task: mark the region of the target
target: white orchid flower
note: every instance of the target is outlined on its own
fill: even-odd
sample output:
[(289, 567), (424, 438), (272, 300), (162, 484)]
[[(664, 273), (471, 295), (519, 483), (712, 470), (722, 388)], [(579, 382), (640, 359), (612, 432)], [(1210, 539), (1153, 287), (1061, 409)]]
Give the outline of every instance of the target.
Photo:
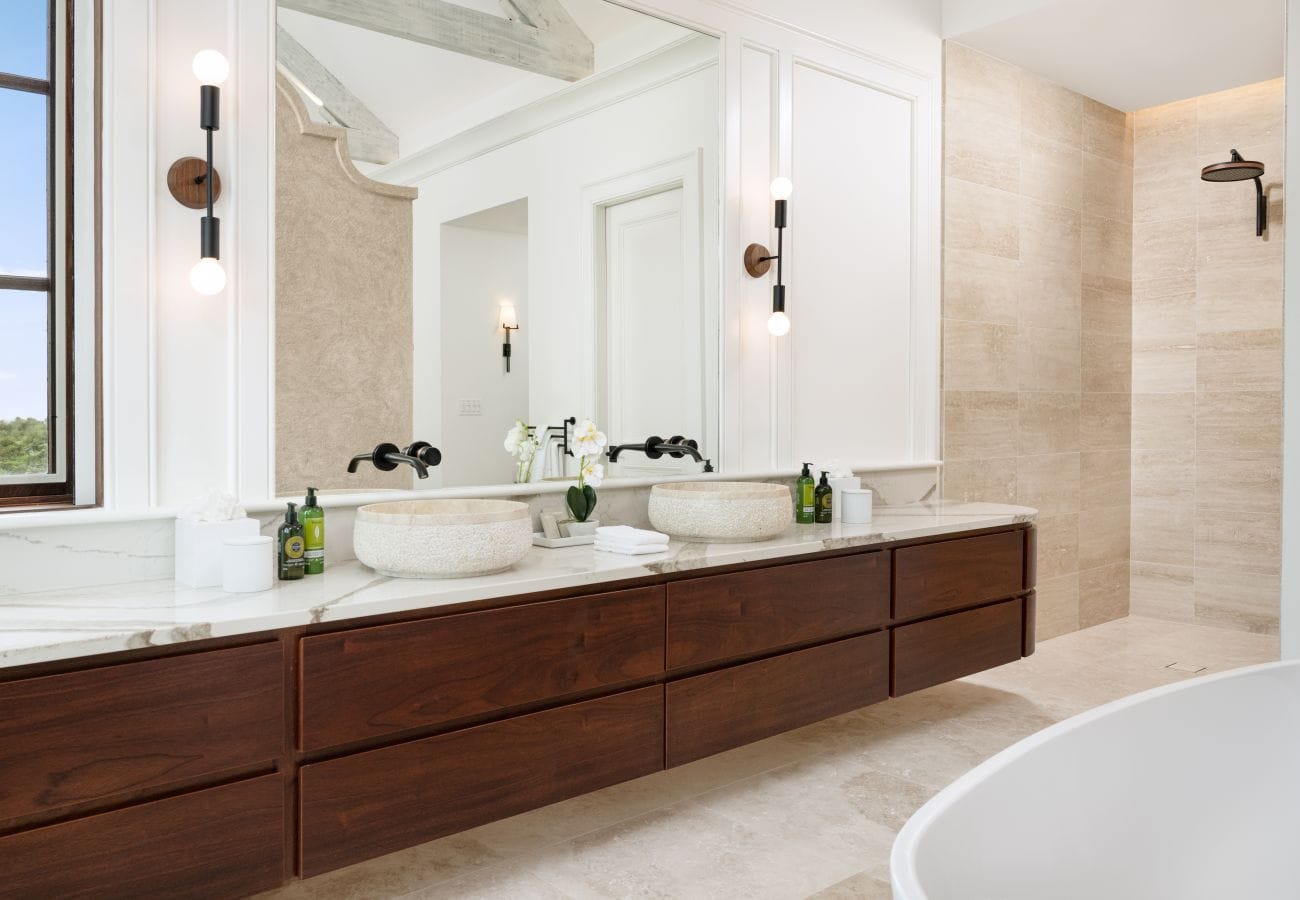
[(515, 425), (508, 431), (504, 441), (504, 449), (513, 455), (518, 453), (525, 441), (530, 439), (527, 425), (521, 420), (516, 420)]
[(604, 472), (604, 465), (592, 462), (584, 465), (582, 470), (583, 482), (591, 487), (596, 488), (600, 487), (603, 480)]
[(581, 457), (600, 457), (607, 443), (606, 435), (598, 430), (594, 422), (590, 420), (585, 420), (578, 425), (574, 435), (574, 450)]

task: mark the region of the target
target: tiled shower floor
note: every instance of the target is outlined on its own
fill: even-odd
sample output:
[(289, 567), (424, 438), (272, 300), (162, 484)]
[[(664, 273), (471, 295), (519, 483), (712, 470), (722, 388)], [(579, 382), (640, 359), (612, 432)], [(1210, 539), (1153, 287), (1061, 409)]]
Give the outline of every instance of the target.
[(264, 896), (279, 898), (601, 898), (622, 897), (719, 898), (888, 897), (888, 853), (896, 832), (916, 808), (943, 786), (998, 750), (1052, 723), (1102, 703), (1158, 685), (1277, 658), (1278, 638), (1132, 617), (1042, 642), (1033, 658), (849, 714), (684, 766), (298, 883)]

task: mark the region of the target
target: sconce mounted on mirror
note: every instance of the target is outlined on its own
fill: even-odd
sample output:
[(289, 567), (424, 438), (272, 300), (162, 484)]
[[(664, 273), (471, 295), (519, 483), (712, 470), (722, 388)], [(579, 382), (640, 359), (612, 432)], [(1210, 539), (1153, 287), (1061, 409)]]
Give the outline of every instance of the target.
[(767, 323), (768, 330), (774, 336), (784, 336), (790, 331), (790, 321), (785, 311), (785, 286), (783, 282), (783, 232), (787, 225), (787, 202), (792, 193), (792, 182), (782, 175), (772, 182), (770, 190), (775, 203), (774, 224), (777, 230), (778, 242), (776, 254), (771, 254), (766, 246), (757, 243), (749, 244), (744, 255), (744, 264), (749, 276), (757, 278), (766, 275), (770, 270), (772, 261), (776, 261), (777, 277), (773, 290), (772, 312)]
[(508, 374), (511, 370), (511, 361), (512, 355), (511, 334), (512, 330), (519, 330), (516, 307), (509, 303), (503, 303), (500, 308), (500, 325), (505, 334), (505, 339), (503, 344), (502, 353), (505, 360), (505, 369)]
[(201, 222), (201, 256), (190, 272), (190, 283), (198, 293), (209, 296), (218, 294), (226, 288), (227, 276), (220, 262), (220, 223), (213, 213), (213, 204), (220, 195), (221, 184), (219, 175), (213, 166), (213, 132), (220, 128), (220, 85), (224, 83), (229, 73), (228, 61), (216, 50), (203, 50), (194, 57), (192, 69), (200, 84), (200, 127), (206, 132), (206, 158), (184, 157), (173, 163), (167, 175), (168, 188), (175, 199), (188, 208), (206, 210)]

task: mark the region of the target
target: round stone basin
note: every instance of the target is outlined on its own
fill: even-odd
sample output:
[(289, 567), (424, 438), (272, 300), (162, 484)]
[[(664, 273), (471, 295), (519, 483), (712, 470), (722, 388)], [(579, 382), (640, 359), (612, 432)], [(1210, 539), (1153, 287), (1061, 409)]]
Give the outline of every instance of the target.
[(793, 499), (789, 488), (779, 484), (744, 482), (685, 482), (653, 485), (649, 502), (649, 516), (654, 528), (680, 540), (699, 542), (738, 543), (772, 539), (784, 533), (793, 523)]
[(387, 502), (362, 506), (357, 510), (354, 528), (354, 550), (359, 560), (382, 575), (407, 578), (454, 578), (489, 574), (509, 569), (527, 554), (532, 542), (531, 516), (526, 503), (484, 499), (430, 499)]

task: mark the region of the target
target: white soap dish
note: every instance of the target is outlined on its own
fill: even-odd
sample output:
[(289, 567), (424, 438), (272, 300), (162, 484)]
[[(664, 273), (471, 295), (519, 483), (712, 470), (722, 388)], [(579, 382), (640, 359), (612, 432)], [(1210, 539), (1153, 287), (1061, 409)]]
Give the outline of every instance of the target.
[(552, 549), (595, 544), (595, 535), (583, 535), (571, 537), (549, 538), (542, 532), (534, 532), (532, 536), (533, 546)]

